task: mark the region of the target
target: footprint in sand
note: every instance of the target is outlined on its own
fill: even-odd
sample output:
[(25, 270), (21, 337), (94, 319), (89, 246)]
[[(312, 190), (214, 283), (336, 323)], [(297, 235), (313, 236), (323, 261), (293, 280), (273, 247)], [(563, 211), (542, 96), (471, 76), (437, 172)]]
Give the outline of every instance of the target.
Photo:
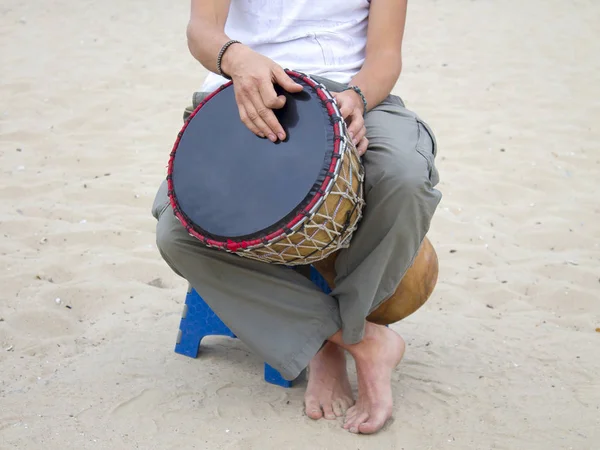
[(237, 386), (232, 383), (229, 383), (216, 389), (215, 393), (217, 397), (216, 402), (216, 415), (221, 418), (238, 418), (242, 416), (268, 417), (272, 417), (277, 414), (273, 405), (277, 403), (284, 394), (280, 393), (276, 395), (277, 399), (273, 399), (273, 395), (263, 395), (262, 389), (255, 391), (251, 388), (247, 386)]
[(205, 395), (202, 390), (168, 391), (157, 389), (144, 389), (139, 393), (120, 403), (110, 412), (110, 415), (118, 419), (122, 418), (125, 419), (134, 415), (143, 415), (147, 414), (155, 418), (162, 417), (163, 414), (169, 411), (177, 410), (195, 407), (202, 402)]

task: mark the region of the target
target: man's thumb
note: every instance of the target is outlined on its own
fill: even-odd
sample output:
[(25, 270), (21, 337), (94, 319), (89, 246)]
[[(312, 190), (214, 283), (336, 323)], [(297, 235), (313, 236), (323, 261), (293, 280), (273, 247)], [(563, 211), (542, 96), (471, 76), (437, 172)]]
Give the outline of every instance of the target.
[(275, 76), (277, 84), (278, 84), (287, 91), (292, 93), (299, 92), (303, 89), (302, 85), (295, 82), (283, 69), (280, 68), (275, 71)]

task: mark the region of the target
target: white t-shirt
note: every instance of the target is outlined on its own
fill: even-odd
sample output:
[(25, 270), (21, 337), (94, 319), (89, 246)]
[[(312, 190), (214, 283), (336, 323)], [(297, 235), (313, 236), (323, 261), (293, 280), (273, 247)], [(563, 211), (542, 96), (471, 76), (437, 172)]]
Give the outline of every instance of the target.
[[(254, 50), (272, 59), (285, 69), (297, 70), (310, 75), (320, 75), (345, 84), (361, 69), (365, 56), (370, 0), (232, 0), (225, 28), (226, 34), (232, 38), (240, 41)], [(210, 92), (229, 80), (210, 72), (201, 90)]]

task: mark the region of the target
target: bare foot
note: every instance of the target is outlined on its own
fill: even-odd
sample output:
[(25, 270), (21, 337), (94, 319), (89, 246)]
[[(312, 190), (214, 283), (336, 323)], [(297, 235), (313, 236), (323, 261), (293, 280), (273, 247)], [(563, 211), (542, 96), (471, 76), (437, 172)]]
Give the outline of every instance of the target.
[(346, 369), (346, 362), (344, 351), (335, 344), (328, 342), (312, 360), (309, 366), (309, 377), (307, 389), (305, 395), (305, 411), (309, 418), (316, 419), (324, 418), (330, 420), (343, 416), (354, 401)]
[(405, 343), (401, 336), (384, 326), (367, 323), (363, 340), (358, 344), (347, 347), (355, 360), (358, 380), (358, 399), (355, 405), (347, 411), (344, 428), (353, 433), (371, 434), (380, 430), (391, 416), (393, 405), (391, 383), (391, 375), (396, 366), (400, 363), (405, 351)]

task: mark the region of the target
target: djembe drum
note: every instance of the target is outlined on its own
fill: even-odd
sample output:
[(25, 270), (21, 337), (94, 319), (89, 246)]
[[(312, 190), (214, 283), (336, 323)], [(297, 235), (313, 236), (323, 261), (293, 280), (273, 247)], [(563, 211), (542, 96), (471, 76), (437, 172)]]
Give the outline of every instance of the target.
[(360, 220), (363, 206), (363, 169), (357, 151), (347, 133), (346, 125), (332, 96), (326, 88), (304, 74), (287, 70), (288, 75), (304, 87), (303, 92), (290, 94), (277, 87), (278, 93), (286, 96), (286, 104), (282, 109), (274, 111), (287, 136), (285, 141), (275, 143), (255, 135), (240, 121), (232, 83), (225, 84), (203, 100), (187, 119), (174, 145), (168, 165), (168, 184), (170, 201), (176, 216), (190, 234), (207, 246), (264, 262), (292, 266), (310, 264), (348, 246)]
[[(348, 246), (360, 220), (363, 206), (363, 168), (355, 148), (347, 135), (346, 126), (334, 101), (327, 89), (306, 75), (291, 71), (285, 71), (305, 89), (300, 93), (290, 94), (276, 87), (278, 93), (287, 96), (284, 108), (274, 111), (288, 137), (285, 141), (276, 143), (257, 137), (240, 121), (232, 83), (225, 84), (207, 97), (194, 109), (178, 135), (168, 163), (168, 182), (170, 202), (176, 216), (190, 234), (209, 247), (268, 263), (305, 267), (312, 263), (333, 289), (335, 277), (335, 261), (340, 250)], [(413, 313), (429, 298), (437, 282), (438, 260), (432, 245), (426, 238), (419, 253), (394, 294), (369, 315), (368, 320), (381, 324), (393, 323)]]

